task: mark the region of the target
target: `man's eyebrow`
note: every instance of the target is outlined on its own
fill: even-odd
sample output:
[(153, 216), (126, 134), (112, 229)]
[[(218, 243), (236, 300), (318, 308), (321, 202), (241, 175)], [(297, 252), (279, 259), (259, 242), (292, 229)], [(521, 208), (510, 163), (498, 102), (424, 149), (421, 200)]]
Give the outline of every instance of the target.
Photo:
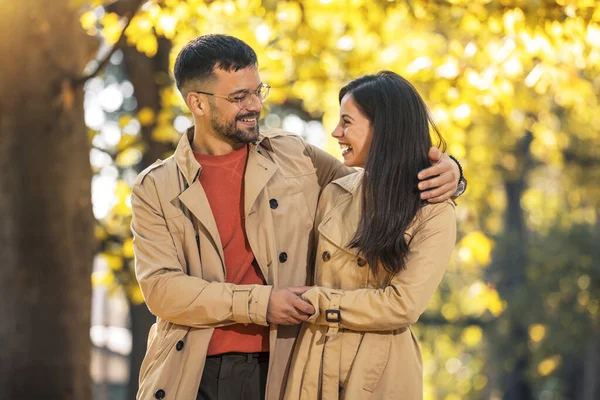
[(236, 91), (229, 94), (230, 95), (234, 95), (243, 93), (250, 92), (250, 89), (240, 89)]
[[(231, 95), (240, 94), (245, 92), (249, 92), (252, 90), (250, 89), (240, 89), (236, 91), (235, 91), (229, 94)], [(261, 82), (257, 87), (255, 90), (257, 90), (262, 84), (263, 86), (263, 82)]]

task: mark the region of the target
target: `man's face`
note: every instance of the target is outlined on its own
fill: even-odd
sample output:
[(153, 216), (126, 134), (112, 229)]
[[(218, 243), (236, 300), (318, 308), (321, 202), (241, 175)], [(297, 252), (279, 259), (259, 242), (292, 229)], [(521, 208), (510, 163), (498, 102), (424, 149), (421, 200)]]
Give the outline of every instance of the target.
[[(249, 143), (257, 140), (259, 132), (258, 121), (262, 108), (262, 103), (254, 94), (250, 94), (251, 100), (250, 105), (246, 102), (236, 103), (220, 97), (209, 96), (211, 126), (216, 133), (235, 143)], [(249, 67), (236, 71), (229, 72), (219, 69), (215, 69), (215, 80), (210, 86), (210, 92), (229, 97), (233, 99), (242, 98), (246, 93), (256, 91), (262, 83), (257, 68)]]

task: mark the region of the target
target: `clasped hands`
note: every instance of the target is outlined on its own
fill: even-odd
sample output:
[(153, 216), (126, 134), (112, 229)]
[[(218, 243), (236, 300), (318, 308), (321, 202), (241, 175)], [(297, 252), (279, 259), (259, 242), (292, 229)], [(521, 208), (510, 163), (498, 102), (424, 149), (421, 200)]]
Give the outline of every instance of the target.
[(302, 323), (315, 313), (314, 307), (306, 301), (302, 299), (301, 295), (311, 288), (310, 286), (304, 286), (300, 287), (273, 288), (271, 292), (267, 309), (267, 321), (272, 324), (285, 325), (294, 325)]

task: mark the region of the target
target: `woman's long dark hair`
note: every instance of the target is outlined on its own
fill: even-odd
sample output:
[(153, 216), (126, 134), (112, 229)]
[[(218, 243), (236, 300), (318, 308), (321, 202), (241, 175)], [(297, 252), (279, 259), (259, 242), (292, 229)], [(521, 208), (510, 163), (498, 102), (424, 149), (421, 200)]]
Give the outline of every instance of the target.
[(356, 233), (349, 244), (350, 248), (357, 248), (376, 274), (379, 263), (387, 271), (394, 274), (404, 269), (409, 246), (405, 239), (404, 234), (423, 205), (417, 186), (418, 182), (417, 175), (419, 171), (430, 166), (428, 152), (432, 144), (429, 126), (436, 135), (441, 152), (445, 150), (445, 142), (433, 122), (428, 109), (415, 88), (406, 80), (395, 73), (388, 71), (382, 71), (374, 75), (367, 75), (352, 81), (340, 90), (339, 97), (340, 103), (345, 95), (350, 94), (358, 107), (371, 123), (373, 131), (372, 141), (366, 160), (362, 194), (362, 212)]

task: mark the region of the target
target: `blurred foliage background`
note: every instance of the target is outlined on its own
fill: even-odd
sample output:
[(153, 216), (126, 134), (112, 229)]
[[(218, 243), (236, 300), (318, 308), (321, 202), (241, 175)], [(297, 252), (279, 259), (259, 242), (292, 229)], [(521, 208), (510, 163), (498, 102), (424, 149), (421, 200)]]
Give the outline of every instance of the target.
[[(158, 158), (167, 157), (191, 121), (170, 75), (177, 52), (188, 40), (205, 33), (227, 33), (246, 41), (257, 51), (261, 76), (273, 88), (261, 121), (263, 128), (280, 127), (294, 131), (339, 157), (339, 148), (329, 135), (338, 118), (338, 90), (352, 78), (384, 69), (395, 71), (410, 80), (422, 94), (449, 146), (447, 151), (461, 160), (470, 186), (458, 202), (459, 237), (451, 264), (440, 289), (416, 329), (422, 341), (426, 399), (600, 399), (600, 224), (598, 217), (600, 202), (600, 5), (594, 0), (303, 0), (299, 1), (251, 0), (201, 1), (73, 0), (71, 5), (81, 10), (80, 22), (87, 34), (102, 41), (97, 60), (106, 60), (100, 73), (85, 83), (85, 116), (92, 148), (90, 158), (94, 174), (92, 189), (98, 247), (92, 283), (128, 300), (132, 334), (130, 399), (137, 383), (137, 365), (142, 359), (150, 318), (133, 275), (129, 194), (137, 173)], [(87, 70), (95, 71), (101, 62), (91, 62)]]

